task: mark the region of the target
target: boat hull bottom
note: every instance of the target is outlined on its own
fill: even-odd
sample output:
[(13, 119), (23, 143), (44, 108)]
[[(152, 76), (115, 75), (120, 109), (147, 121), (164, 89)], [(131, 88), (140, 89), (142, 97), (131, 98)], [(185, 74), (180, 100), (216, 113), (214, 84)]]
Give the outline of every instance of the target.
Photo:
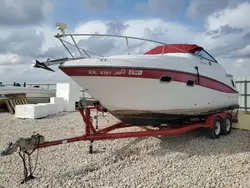
[(117, 118), (123, 122), (127, 124), (129, 124), (139, 126), (149, 125), (154, 126), (158, 126), (162, 124), (179, 124), (189, 120), (193, 118), (202, 117), (216, 113), (220, 113), (220, 112), (232, 110), (240, 108), (239, 107), (239, 105), (232, 105), (234, 106), (230, 106), (211, 110), (207, 111), (201, 111), (198, 113), (197, 111), (192, 113), (188, 113), (179, 114), (178, 112), (166, 113), (157, 112), (137, 111), (122, 110), (116, 111), (111, 111), (110, 113)]

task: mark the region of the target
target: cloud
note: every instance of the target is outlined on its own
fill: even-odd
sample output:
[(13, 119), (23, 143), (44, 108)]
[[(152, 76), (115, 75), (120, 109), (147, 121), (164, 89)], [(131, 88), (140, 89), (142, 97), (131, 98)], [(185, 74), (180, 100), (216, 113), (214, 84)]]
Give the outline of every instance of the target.
[(82, 0), (83, 6), (85, 10), (90, 11), (99, 11), (103, 10), (107, 8), (107, 0)]
[[(214, 55), (218, 56), (222, 56), (235, 57), (235, 52), (240, 49), (245, 48), (250, 42), (250, 33), (249, 33), (245, 35), (239, 34), (241, 35), (232, 35), (234, 34), (229, 35), (226, 37), (221, 37), (216, 45), (210, 50)], [(214, 40), (216, 40), (215, 38)], [(221, 44), (220, 42), (221, 40)]]
[(250, 45), (246, 45), (244, 48), (237, 51), (234, 53), (238, 55), (238, 57), (249, 58), (250, 60)]
[[(85, 33), (104, 33), (106, 34), (108, 30), (108, 26), (104, 21), (98, 20), (92, 20), (94, 21), (90, 21), (83, 23), (78, 24), (75, 28), (73, 32), (74, 33), (78, 34)], [(77, 42), (82, 39), (86, 39), (90, 37), (80, 37), (80, 36), (76, 38), (76, 42)]]
[[(52, 29), (50, 29), (45, 26), (43, 28), (37, 27), (32, 27), (27, 27), (21, 28), (17, 30), (13, 29), (7, 29), (3, 28), (0, 32), (0, 42), (1, 44), (0, 49), (0, 53), (12, 53), (17, 54), (21, 56), (26, 56), (32, 58), (49, 58), (47, 57), (56, 58), (61, 58), (62, 56), (66, 56), (66, 51), (64, 47), (62, 45), (59, 40), (54, 37), (55, 31), (54, 33)], [(31, 62), (27, 62), (25, 63), (29, 63)]]
[[(99, 55), (108, 55), (110, 51), (111, 52), (115, 52), (113, 51), (117, 49), (117, 46), (119, 50), (120, 41), (119, 40), (114, 40), (114, 38), (106, 37), (83, 37), (79, 36), (81, 37), (75, 37), (75, 39), (79, 47), (83, 48), (89, 51)], [(75, 29), (74, 33), (92, 33), (107, 34), (118, 35), (122, 35), (123, 31), (125, 31), (129, 26), (129, 25), (122, 22), (116, 21), (118, 22), (112, 21), (101, 21), (97, 20), (99, 21), (90, 21), (86, 23), (77, 26)], [(76, 50), (75, 51), (77, 54)]]
[(207, 31), (205, 34), (207, 39), (206, 43), (211, 47), (211, 51), (214, 55), (219, 56), (224, 56), (235, 57), (235, 54), (233, 55), (234, 52), (238, 50), (243, 48), (250, 43), (250, 25), (247, 19), (250, 14), (250, 3), (244, 2), (232, 8), (227, 8), (215, 13), (211, 14), (206, 20), (205, 24)]
[(106, 23), (107, 25), (107, 32), (108, 34), (119, 35), (129, 27), (129, 24), (126, 24), (120, 21), (110, 21)]
[[(236, 6), (239, 2), (239, 0), (190, 0), (190, 2), (186, 11), (186, 17), (192, 20), (199, 20), (201, 21), (205, 19), (212, 14), (225, 9), (226, 8), (231, 7), (231, 8)], [(243, 0), (241, 0), (242, 3)]]
[[(196, 43), (196, 42), (200, 43), (199, 40), (201, 33), (190, 27), (189, 26), (173, 22), (167, 21), (165, 21), (161, 19), (150, 19), (146, 20), (129, 20), (124, 23), (129, 25), (129, 26), (123, 33), (123, 35), (130, 36), (139, 37), (158, 41), (168, 43), (168, 44), (175, 43)], [(143, 42), (143, 45), (138, 47), (135, 49), (136, 53), (142, 53), (156, 46), (160, 45), (159, 43), (149, 42)], [(132, 40), (130, 43), (136, 45), (139, 43), (136, 43)]]
[(239, 33), (243, 32), (243, 29), (241, 28), (233, 28), (227, 24), (227, 25), (220, 26), (220, 28), (213, 30), (209, 30), (206, 34), (206, 35), (211, 36), (214, 38), (216, 38), (226, 35), (233, 33)]
[(12, 53), (16, 53), (29, 56), (35, 56), (40, 52), (42, 45), (44, 41), (44, 36), (42, 32), (38, 32), (33, 28), (23, 28), (21, 29), (8, 31), (7, 29), (2, 29), (0, 32), (0, 42), (1, 44), (0, 49), (0, 53), (7, 53), (11, 52)]
[[(250, 13), (248, 3), (243, 2), (237, 6), (228, 6), (225, 8), (221, 5), (217, 12), (215, 9), (204, 18), (204, 30), (202, 31), (183, 23), (156, 18), (144, 19), (132, 19), (120, 21), (108, 20), (98, 20), (82, 21), (74, 28), (67, 29), (68, 32), (79, 33), (94, 33), (122, 35), (128, 36), (145, 38), (170, 43), (194, 43), (202, 46), (218, 60), (229, 73), (236, 74), (250, 74), (250, 67), (248, 66), (250, 58), (250, 27), (247, 21)], [(48, 72), (44, 70), (31, 67), (31, 60), (37, 59), (42, 60), (66, 57), (70, 57), (68, 53), (59, 40), (54, 37), (57, 31), (54, 28), (41, 22), (46, 17), (42, 17), (37, 25), (28, 24), (27, 20), (22, 23), (27, 23), (17, 29), (6, 25), (1, 27), (0, 32), (0, 68), (1, 79), (5, 82), (10, 81), (12, 82), (20, 79), (27, 82), (32, 81), (42, 81), (65, 80), (69, 78), (58, 69), (57, 66), (53, 66), (57, 73)], [(125, 38), (117, 39), (106, 37), (75, 37), (76, 41), (80, 47), (101, 55), (106, 55), (127, 54), (126, 42)], [(142, 53), (154, 47), (159, 44), (129, 39), (130, 53)], [(149, 6), (149, 11), (165, 11), (159, 6), (153, 4), (157, 1), (147, 1), (142, 7)], [(170, 1), (165, 9), (166, 14), (168, 14), (169, 9), (173, 10), (171, 3), (180, 3), (181, 1), (176, 0), (176, 2)], [(70, 48), (74, 54), (78, 53), (77, 49)], [(163, 7), (164, 1), (158, 1)]]
[(178, 15), (185, 5), (186, 0), (151, 0), (147, 0), (147, 2), (139, 3), (137, 4), (136, 9), (143, 12), (148, 11), (146, 12), (160, 13), (168, 17), (174, 17)]
[[(136, 20), (128, 20), (121, 23), (118, 30), (111, 31), (112, 27), (117, 24), (101, 21), (90, 21), (81, 25), (80, 25), (75, 29), (79, 32), (83, 32), (87, 30), (91, 33), (95, 33), (95, 31), (100, 31), (100, 33), (112, 33), (112, 32), (127, 36), (140, 37), (155, 40), (157, 40), (168, 43), (195, 43), (202, 46), (212, 54), (223, 66), (227, 71), (233, 74), (240, 74), (242, 69), (246, 66), (246, 63), (239, 67), (237, 63), (240, 59), (244, 58), (244, 62), (249, 62), (248, 55), (249, 47), (245, 47), (250, 43), (250, 35), (247, 28), (234, 28), (229, 22), (222, 23), (220, 27), (215, 30), (211, 30), (208, 26), (204, 32), (198, 31), (188, 25), (167, 21), (160, 19), (138, 19)], [(120, 40), (119, 42), (115, 42), (112, 40), (98, 40), (100, 39), (94, 40), (94, 37), (90, 37), (81, 42), (95, 50), (102, 52), (107, 55), (116, 53), (117, 54), (126, 54), (126, 45), (125, 40)], [(129, 40), (130, 52), (137, 53), (142, 53), (157, 45), (143, 42), (136, 42), (132, 40)], [(235, 11), (235, 7), (229, 10)], [(104, 48), (106, 49), (103, 51), (98, 50)], [(242, 8), (240, 6), (236, 8)], [(231, 53), (235, 51), (235, 54)], [(234, 67), (238, 66), (237, 69)]]
[(240, 59), (236, 59), (233, 63), (234, 66), (232, 66), (234, 74), (234, 75), (238, 75), (242, 76), (249, 75), (250, 63), (250, 58), (238, 58)]
[(36, 25), (44, 21), (52, 9), (52, 5), (51, 1), (47, 0), (39, 0), (39, 2), (34, 0), (17, 0), (19, 1), (13, 0), (1, 0), (0, 13), (0, 26), (17, 26), (32, 25)]
[(53, 4), (52, 1), (46, 0), (40, 0), (39, 2), (32, 0), (21, 0), (17, 1), (11, 0), (2, 0), (0, 8), (0, 69), (1, 81), (8, 82), (8, 81), (12, 82), (14, 80), (32, 81), (37, 78), (43, 80), (47, 78), (43, 76), (47, 74), (46, 71), (37, 70), (31, 67), (31, 61), (35, 58), (43, 55), (50, 46), (52, 49), (56, 48), (56, 42), (49, 42), (52, 41), (56, 41), (47, 36), (49, 35), (54, 31), (51, 28), (45, 27), (44, 22), (45, 23), (53, 8)]
[(0, 54), (0, 66), (7, 65), (15, 65), (24, 63), (24, 61), (28, 58), (25, 58), (22, 56), (16, 54), (10, 53), (6, 54)]
[(48, 58), (53, 59), (60, 58), (68, 56), (66, 49), (61, 45), (62, 46), (52, 46), (36, 55), (36, 58), (44, 58), (42, 59), (46, 58), (46, 59)]
[(206, 26), (209, 30), (214, 30), (219, 29), (223, 26), (229, 26), (232, 28), (245, 29), (249, 29), (250, 27), (250, 22), (248, 21), (247, 21), (250, 15), (250, 3), (248, 2), (244, 2), (232, 8), (227, 8), (220, 11), (214, 13), (207, 17)]
[[(167, 22), (163, 20), (159, 19), (149, 19), (145, 20), (139, 19), (137, 20), (128, 20), (124, 22), (106, 21), (91, 21), (78, 25), (75, 29), (74, 33), (97, 33), (96, 31), (101, 34), (110, 34), (127, 36), (138, 37), (155, 40), (157, 40), (168, 43), (185, 42), (191, 43), (195, 42), (196, 36), (200, 34), (199, 32), (193, 30), (187, 26), (172, 22)], [(125, 38), (95, 37), (85, 37), (79, 36), (74, 38), (80, 47), (92, 52), (102, 55), (127, 54), (126, 42)], [(160, 44), (130, 39), (128, 41), (131, 53), (142, 53)], [(188, 40), (190, 35), (194, 36), (192, 41)]]
[(219, 11), (215, 12), (208, 16), (205, 22), (205, 27), (207, 31), (205, 33), (205, 42), (210, 48), (210, 53), (215, 56), (228, 72), (235, 75), (250, 75), (250, 65), (249, 67), (250, 59), (250, 50), (249, 46), (250, 42), (250, 25), (248, 21), (248, 17), (250, 16), (250, 2), (243, 2), (236, 5), (227, 7)]
[(51, 67), (54, 68), (56, 72), (52, 72), (46, 71), (42, 69), (38, 69), (30, 66), (32, 65), (30, 64), (18, 64), (14, 66), (12, 65), (7, 65), (3, 67), (1, 67), (0, 72), (1, 78), (0, 82), (4, 83), (2, 84), (9, 83), (17, 82), (21, 83), (25, 82), (30, 83), (48, 83), (68, 81), (70, 78), (57, 68), (55, 67)]

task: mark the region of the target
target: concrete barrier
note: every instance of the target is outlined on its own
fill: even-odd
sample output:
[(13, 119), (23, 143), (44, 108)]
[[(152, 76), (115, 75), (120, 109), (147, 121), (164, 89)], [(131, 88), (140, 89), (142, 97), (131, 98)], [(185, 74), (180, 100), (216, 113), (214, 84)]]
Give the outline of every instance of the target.
[(250, 115), (249, 111), (248, 113), (240, 111), (239, 110), (238, 117), (238, 123), (233, 123), (232, 127), (238, 129), (250, 130)]

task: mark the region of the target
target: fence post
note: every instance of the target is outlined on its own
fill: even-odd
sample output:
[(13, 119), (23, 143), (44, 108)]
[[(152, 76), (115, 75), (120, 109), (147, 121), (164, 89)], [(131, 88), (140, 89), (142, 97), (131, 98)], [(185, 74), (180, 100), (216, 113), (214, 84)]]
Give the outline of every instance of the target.
[(247, 111), (247, 96), (248, 98), (247, 93), (247, 80), (244, 80), (244, 103), (246, 113)]

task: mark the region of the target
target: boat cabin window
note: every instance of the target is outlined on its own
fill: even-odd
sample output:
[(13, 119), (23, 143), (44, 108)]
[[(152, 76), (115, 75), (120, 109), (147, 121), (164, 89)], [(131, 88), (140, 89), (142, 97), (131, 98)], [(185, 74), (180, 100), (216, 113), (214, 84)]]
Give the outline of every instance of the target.
[(188, 80), (187, 82), (187, 86), (194, 86), (194, 81), (192, 80)]
[(160, 80), (162, 82), (171, 82), (172, 81), (172, 77), (170, 76), (162, 76)]
[(196, 55), (208, 60), (212, 62), (218, 63), (217, 62), (210, 54), (203, 50), (198, 50), (200, 51), (196, 51), (195, 54)]

